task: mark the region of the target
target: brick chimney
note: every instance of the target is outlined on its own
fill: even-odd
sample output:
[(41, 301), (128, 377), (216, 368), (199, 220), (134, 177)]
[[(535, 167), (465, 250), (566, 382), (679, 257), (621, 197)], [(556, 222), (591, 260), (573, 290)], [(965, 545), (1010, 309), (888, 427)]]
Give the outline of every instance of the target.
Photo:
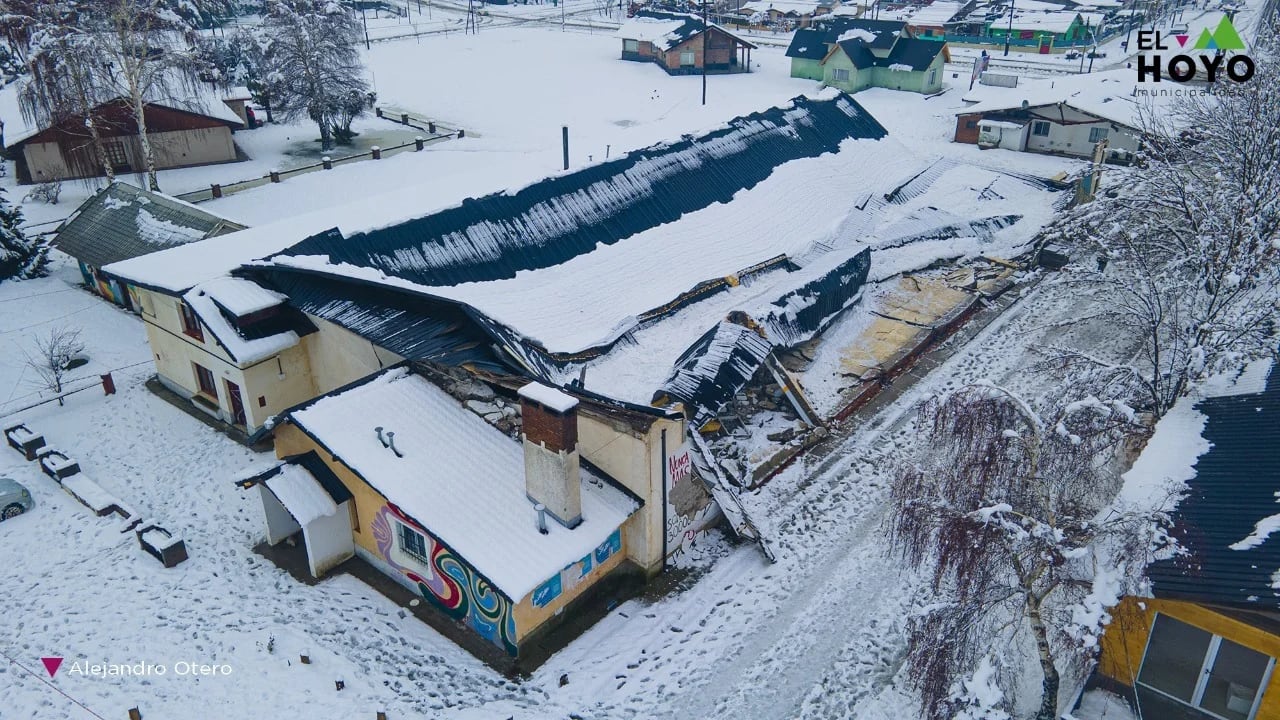
[(582, 522), (580, 464), (577, 443), (577, 399), (551, 387), (534, 382), (520, 388), (526, 487), (526, 495), (534, 505), (543, 504), (548, 514), (565, 527), (572, 529)]

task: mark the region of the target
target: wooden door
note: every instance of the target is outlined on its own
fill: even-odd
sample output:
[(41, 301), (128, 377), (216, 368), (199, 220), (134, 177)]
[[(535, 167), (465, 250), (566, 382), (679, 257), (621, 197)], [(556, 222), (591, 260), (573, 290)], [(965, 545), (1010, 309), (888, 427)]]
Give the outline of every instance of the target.
[(243, 426), (247, 425), (245, 411), (240, 389), (238, 385), (226, 379), (225, 383), (233, 420), (233, 424)]

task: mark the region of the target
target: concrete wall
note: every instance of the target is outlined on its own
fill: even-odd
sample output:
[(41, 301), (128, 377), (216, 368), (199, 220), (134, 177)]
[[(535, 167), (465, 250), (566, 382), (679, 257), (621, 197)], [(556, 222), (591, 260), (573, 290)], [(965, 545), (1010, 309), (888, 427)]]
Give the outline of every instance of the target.
[(354, 555), (354, 541), (350, 522), (351, 514), (351, 501), (346, 501), (339, 505), (333, 515), (316, 518), (304, 528), (304, 537), (309, 565), (313, 577), (322, 577), (326, 572)]
[(276, 545), (295, 533), (299, 532), (301, 528), (296, 521), (283, 506), (275, 495), (269, 490), (265, 484), (259, 483), (257, 486), (263, 506), (267, 529), (267, 542), (271, 545)]

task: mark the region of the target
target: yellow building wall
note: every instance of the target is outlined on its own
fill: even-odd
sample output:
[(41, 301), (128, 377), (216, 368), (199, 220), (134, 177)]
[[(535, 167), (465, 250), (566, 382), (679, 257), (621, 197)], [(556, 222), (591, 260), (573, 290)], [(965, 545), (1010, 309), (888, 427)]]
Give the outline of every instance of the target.
[(310, 370), (317, 395), (326, 393), (362, 378), (387, 366), (400, 362), (403, 358), (392, 352), (379, 348), (369, 341), (335, 324), (313, 316), (308, 316), (319, 331), (303, 338), (302, 344), (308, 356)]
[[(1274, 658), (1280, 658), (1280, 637), (1197, 604), (1180, 601), (1126, 597), (1112, 612), (1113, 620), (1102, 639), (1098, 672), (1127, 686), (1133, 686), (1140, 667), (1152, 623), (1157, 612), (1187, 623)], [(1265, 690), (1255, 720), (1280, 720), (1280, 672), (1273, 672)]]
[(248, 431), (253, 432), (270, 416), (318, 395), (309, 367), (309, 359), (301, 343), (275, 356), (243, 368), (234, 363), (206, 327), (203, 342), (182, 332), (179, 298), (136, 287), (135, 292), (157, 370), (171, 388), (188, 396), (196, 395), (199, 389), (193, 362), (209, 369), (217, 379), (217, 401), (223, 420), (229, 421), (231, 404), (225, 381), (235, 383), (241, 390)]
[[(533, 601), (536, 591), (514, 603), (499, 594), (478, 576), (462, 558), (454, 555), (442, 546), (431, 552), (435, 564), (450, 564), (454, 560), (468, 580), (464, 585), (453, 578), (441, 579), (435, 570), (414, 562), (408, 566), (395, 548), (394, 526), (389, 522), (397, 515), (384, 496), (362, 480), (342, 462), (334, 462), (332, 456), (295, 425), (286, 423), (274, 429), (276, 456), (282, 458), (315, 450), (352, 494), (355, 511), (353, 538), (363, 554), (378, 559), (384, 572), (402, 573), (396, 580), (411, 586), (415, 584), (423, 597), (451, 616), (463, 622), (513, 655), (518, 653), (518, 643), (621, 563), (626, 554), (625, 537), (619, 537), (619, 548), (598, 564), (592, 556), (589, 572), (581, 574), (582, 561), (572, 564), (561, 573), (562, 591), (549, 603), (537, 608)], [(436, 541), (425, 528), (421, 528), (433, 547)], [(420, 579), (404, 582), (410, 572)]]
[(661, 570), (663, 559), (663, 465), (665, 461), (661, 456), (662, 430), (666, 430), (668, 454), (673, 453), (684, 441), (683, 420), (657, 419), (646, 431), (637, 430), (626, 423), (595, 412), (588, 406), (579, 404), (578, 441), (581, 456), (600, 468), (642, 499), (646, 504), (624, 527), (625, 541), (628, 557), (648, 573), (653, 574)]

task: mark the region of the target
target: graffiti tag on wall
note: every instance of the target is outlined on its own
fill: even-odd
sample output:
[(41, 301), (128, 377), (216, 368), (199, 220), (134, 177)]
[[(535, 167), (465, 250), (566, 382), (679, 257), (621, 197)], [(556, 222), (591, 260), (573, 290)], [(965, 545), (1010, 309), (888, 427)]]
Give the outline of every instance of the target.
[(575, 589), (590, 573), (593, 567), (599, 566), (621, 550), (621, 539), (620, 530), (615, 530), (606, 540), (581, 559), (569, 565), (534, 590), (531, 603), (536, 607), (545, 607), (562, 595)]
[[(423, 597), (455, 619), (462, 620), (482, 636), (513, 655), (517, 653), (515, 621), (511, 603), (459, 557), (396, 508), (388, 504), (379, 509), (372, 523), (373, 535), (381, 558), (415, 584)], [(397, 523), (406, 525), (425, 537), (425, 563), (400, 549), (396, 543)]]
[(666, 534), (668, 555), (677, 555), (701, 533), (707, 530), (707, 519), (716, 510), (711, 497), (695, 473), (692, 462), (690, 446), (686, 442), (667, 458), (668, 501)]

